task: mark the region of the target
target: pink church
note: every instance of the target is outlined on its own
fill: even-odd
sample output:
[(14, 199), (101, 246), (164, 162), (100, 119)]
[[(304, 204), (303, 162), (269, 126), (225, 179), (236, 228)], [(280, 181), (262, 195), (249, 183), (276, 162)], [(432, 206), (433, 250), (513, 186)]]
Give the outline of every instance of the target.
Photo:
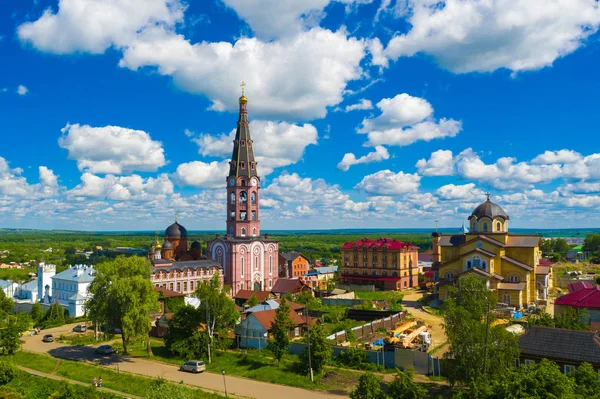
[(224, 283), (231, 286), (231, 296), (235, 295), (240, 290), (270, 291), (278, 277), (278, 242), (265, 236), (260, 237), (260, 178), (257, 171), (257, 164), (254, 154), (254, 144), (251, 138), (247, 110), (247, 99), (243, 94), (239, 99), (239, 116), (230, 167), (229, 175), (226, 180), (227, 188), (227, 210), (226, 235), (222, 237), (218, 236), (213, 240), (207, 243), (207, 258), (215, 261), (223, 266)]

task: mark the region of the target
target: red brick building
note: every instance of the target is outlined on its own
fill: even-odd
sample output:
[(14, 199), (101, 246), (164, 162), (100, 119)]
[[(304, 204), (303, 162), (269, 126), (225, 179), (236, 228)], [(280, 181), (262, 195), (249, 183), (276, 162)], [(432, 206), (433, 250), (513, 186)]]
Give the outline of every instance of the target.
[(351, 284), (366, 284), (389, 290), (399, 290), (418, 286), (418, 247), (411, 244), (388, 238), (381, 238), (376, 240), (364, 239), (354, 242), (346, 242), (341, 246), (343, 270), (341, 278), (344, 283)]

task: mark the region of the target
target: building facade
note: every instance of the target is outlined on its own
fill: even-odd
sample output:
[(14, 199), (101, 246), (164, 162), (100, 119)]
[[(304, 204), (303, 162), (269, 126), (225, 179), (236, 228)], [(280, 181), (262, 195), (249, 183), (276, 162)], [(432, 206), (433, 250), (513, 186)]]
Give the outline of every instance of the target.
[(222, 265), (224, 272), (224, 282), (231, 286), (231, 294), (235, 296), (238, 290), (269, 291), (274, 285), (278, 277), (278, 266), (279, 254), (277, 241), (269, 239), (267, 235), (261, 238), (260, 223), (260, 177), (257, 169), (258, 165), (254, 155), (254, 143), (251, 137), (247, 109), (247, 99), (243, 94), (239, 99), (239, 115), (230, 166), (229, 174), (226, 178), (226, 189), (227, 193), (226, 202), (226, 233), (224, 237), (217, 235), (215, 239), (207, 243), (207, 257)]
[(49, 287), (44, 286), (44, 296), (40, 298), (40, 302), (46, 308), (55, 303), (59, 303), (63, 308), (67, 309), (70, 317), (77, 317), (85, 315), (84, 304), (89, 298), (88, 288), (95, 278), (95, 271), (92, 266), (82, 265), (75, 265), (51, 277), (51, 288), (52, 296), (47, 295), (50, 291)]
[(212, 279), (214, 275), (218, 273), (222, 286), (223, 280), (223, 270), (220, 264), (211, 260), (196, 260), (173, 262), (166, 259), (152, 260), (152, 269), (151, 282), (157, 288), (161, 288), (187, 295), (192, 294), (203, 281), (207, 281)]
[(347, 242), (341, 246), (343, 268), (342, 281), (349, 284), (367, 284), (390, 290), (400, 290), (418, 286), (418, 248), (412, 244), (386, 238), (376, 240), (364, 239), (354, 242)]
[(496, 292), (500, 302), (519, 307), (535, 302), (547, 301), (548, 291), (551, 286), (551, 266), (541, 266), (540, 236), (534, 235), (515, 235), (508, 232), (509, 217), (501, 207), (490, 201), (488, 194), (488, 199), (474, 210), (469, 218), (470, 230), (460, 234), (448, 235), (433, 232), (433, 255), (434, 267), (437, 271), (437, 289), (441, 300), (446, 300), (448, 285), (454, 283), (459, 276), (465, 273), (473, 273), (489, 281), (489, 288)]
[(289, 252), (285, 253), (280, 253), (278, 261), (279, 265), (279, 277), (286, 278), (298, 278), (304, 275), (309, 272), (310, 268), (310, 262), (308, 258), (302, 254), (297, 252)]

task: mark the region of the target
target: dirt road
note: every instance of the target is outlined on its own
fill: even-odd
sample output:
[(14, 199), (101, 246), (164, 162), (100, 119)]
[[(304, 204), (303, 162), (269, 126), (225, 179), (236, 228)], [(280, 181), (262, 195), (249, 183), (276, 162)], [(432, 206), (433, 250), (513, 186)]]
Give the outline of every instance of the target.
[[(437, 315), (431, 314), (422, 310), (421, 306), (417, 301), (423, 297), (424, 293), (423, 291), (409, 291), (404, 294), (402, 302), (403, 307), (409, 312), (418, 320), (423, 320), (428, 327), (429, 325), (429, 331), (431, 335), (432, 343), (431, 348), (434, 348), (446, 342), (447, 338), (444, 330), (442, 326), (443, 319)], [(443, 352), (436, 351), (436, 355), (440, 356)]]

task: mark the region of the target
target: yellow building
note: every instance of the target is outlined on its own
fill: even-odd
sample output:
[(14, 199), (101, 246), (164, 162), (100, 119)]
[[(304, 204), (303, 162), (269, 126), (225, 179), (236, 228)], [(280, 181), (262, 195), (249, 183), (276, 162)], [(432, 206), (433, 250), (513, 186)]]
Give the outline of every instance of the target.
[(470, 223), (470, 230), (465, 228), (461, 234), (447, 235), (433, 233), (433, 254), (434, 268), (438, 269), (437, 291), (441, 300), (447, 299), (447, 285), (454, 283), (458, 277), (465, 273), (473, 273), (488, 280), (489, 288), (496, 291), (499, 301), (517, 307), (526, 307), (532, 303), (543, 303), (547, 300), (548, 292), (551, 282), (551, 266), (540, 266), (541, 252), (539, 247), (541, 240), (538, 235), (515, 235), (508, 232), (509, 217), (500, 206), (491, 202), (488, 195), (487, 201), (478, 206), (468, 219)]

